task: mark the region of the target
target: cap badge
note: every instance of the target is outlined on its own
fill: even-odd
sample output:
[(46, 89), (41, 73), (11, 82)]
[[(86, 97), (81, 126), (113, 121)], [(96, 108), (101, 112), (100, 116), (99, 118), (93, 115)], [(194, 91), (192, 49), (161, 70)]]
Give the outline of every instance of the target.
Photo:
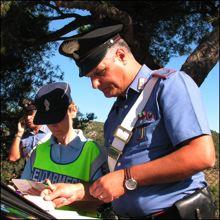
[(44, 101), (45, 110), (48, 111), (49, 111), (49, 108), (50, 104), (48, 100), (46, 98)]
[(80, 46), (78, 41), (74, 40), (64, 43), (63, 47), (62, 45), (62, 49), (65, 53), (70, 54), (74, 54), (75, 51), (79, 50)]

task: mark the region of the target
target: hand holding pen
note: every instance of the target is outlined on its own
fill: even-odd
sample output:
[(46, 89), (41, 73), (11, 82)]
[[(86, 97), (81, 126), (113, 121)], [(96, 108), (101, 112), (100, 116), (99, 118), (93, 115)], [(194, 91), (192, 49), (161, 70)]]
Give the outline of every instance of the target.
[(61, 183), (51, 184), (50, 186), (50, 182), (45, 180), (45, 184), (47, 185), (48, 183), (48, 188), (44, 189), (41, 193), (41, 195), (45, 200), (49, 201), (53, 201), (55, 207), (59, 207), (73, 203), (73, 202), (82, 200), (85, 195), (85, 192), (83, 184), (81, 183), (69, 184), (71, 183)]
[(46, 179), (45, 178), (44, 183), (52, 192), (55, 191), (56, 187), (53, 185), (52, 184), (50, 180), (51, 179)]

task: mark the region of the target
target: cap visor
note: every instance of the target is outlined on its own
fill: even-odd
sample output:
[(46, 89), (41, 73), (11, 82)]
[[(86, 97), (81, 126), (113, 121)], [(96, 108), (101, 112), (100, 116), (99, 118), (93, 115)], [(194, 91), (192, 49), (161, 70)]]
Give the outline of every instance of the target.
[(94, 51), (93, 54), (92, 54), (85, 59), (81, 63), (79, 67), (79, 77), (81, 77), (85, 76), (92, 70), (99, 65), (99, 64), (104, 58), (107, 52), (107, 48), (103, 46), (102, 48), (99, 48), (99, 50)]
[(33, 123), (37, 125), (51, 124), (55, 124), (61, 121), (62, 121), (62, 120), (65, 116), (67, 112), (66, 110), (61, 112), (58, 111), (54, 112), (45, 112), (47, 113), (43, 112), (44, 113), (40, 112), (37, 111), (34, 118)]

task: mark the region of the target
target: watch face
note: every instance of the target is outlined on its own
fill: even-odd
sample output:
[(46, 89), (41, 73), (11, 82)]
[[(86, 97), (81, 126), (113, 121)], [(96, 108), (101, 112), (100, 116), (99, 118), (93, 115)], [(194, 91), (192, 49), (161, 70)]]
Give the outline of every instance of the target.
[(137, 185), (137, 181), (132, 178), (130, 179), (129, 179), (125, 181), (125, 185), (128, 190), (132, 190), (136, 189)]

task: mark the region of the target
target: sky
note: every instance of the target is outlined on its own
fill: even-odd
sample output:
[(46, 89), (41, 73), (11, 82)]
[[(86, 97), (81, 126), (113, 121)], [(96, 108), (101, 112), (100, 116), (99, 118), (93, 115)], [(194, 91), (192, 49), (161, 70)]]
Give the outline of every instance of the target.
[[(103, 93), (98, 90), (92, 88), (91, 83), (89, 78), (85, 77), (79, 78), (78, 68), (73, 60), (69, 58), (59, 54), (58, 50), (55, 54), (55, 56), (50, 59), (53, 64), (61, 66), (59, 67), (64, 73), (64, 80), (70, 84), (71, 90), (71, 95), (80, 112), (84, 114), (89, 113), (94, 113), (97, 118), (94, 120), (104, 122), (106, 119), (113, 103), (115, 102), (115, 98), (106, 98)], [(200, 87), (201, 94), (205, 109), (210, 128), (215, 131), (219, 132), (219, 61), (210, 72)], [(172, 58), (166, 66), (174, 69), (179, 70), (185, 61), (188, 56), (182, 56), (180, 57)], [(61, 22), (51, 23), (50, 27), (51, 31), (61, 27), (68, 21), (59, 21)]]

